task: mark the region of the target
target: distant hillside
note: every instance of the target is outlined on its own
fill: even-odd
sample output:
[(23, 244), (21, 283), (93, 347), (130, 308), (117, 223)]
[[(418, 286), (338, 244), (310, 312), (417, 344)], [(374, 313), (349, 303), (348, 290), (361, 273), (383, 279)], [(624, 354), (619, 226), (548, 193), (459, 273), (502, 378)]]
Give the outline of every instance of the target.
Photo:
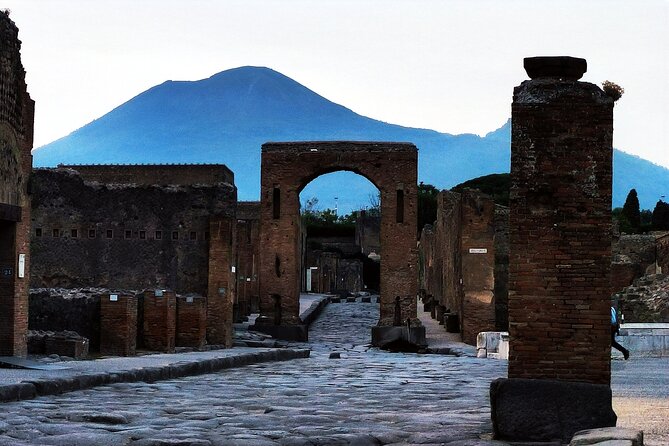
[[(144, 92), (71, 134), (34, 151), (34, 166), (54, 166), (58, 164), (122, 163), (224, 163), (234, 171), (240, 200), (259, 200), (260, 146), (266, 141), (359, 140), (413, 142), (419, 149), (419, 180), (443, 188), (449, 188), (469, 179), (495, 173), (508, 172), (510, 160), (510, 122), (483, 137), (469, 134), (453, 135), (390, 124), (365, 117), (326, 99), (291, 79), (271, 69), (258, 67), (243, 67), (225, 71), (199, 81), (167, 81)], [(620, 207), (632, 186), (637, 189), (642, 207), (652, 207), (663, 192), (669, 190), (669, 170), (621, 152), (615, 152), (614, 203)], [(336, 196), (341, 213), (368, 203), (370, 194), (375, 194), (375, 188), (365, 180), (336, 173), (334, 181), (315, 181), (303, 191), (302, 197), (318, 196), (325, 207), (331, 207)]]

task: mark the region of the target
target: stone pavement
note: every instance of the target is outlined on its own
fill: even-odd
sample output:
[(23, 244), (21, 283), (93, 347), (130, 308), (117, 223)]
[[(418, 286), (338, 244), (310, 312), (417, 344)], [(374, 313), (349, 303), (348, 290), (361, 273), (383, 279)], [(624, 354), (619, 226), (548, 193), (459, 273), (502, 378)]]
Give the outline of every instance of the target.
[[(487, 393), (490, 380), (505, 375), (505, 362), (443, 355), (393, 354), (370, 348), (371, 327), (378, 319), (378, 303), (355, 303), (329, 304), (310, 329), (310, 342), (296, 345), (312, 348), (311, 358), (277, 363), (265, 363), (208, 374), (152, 383), (118, 383), (70, 393), (2, 404), (0, 419), (0, 445), (89, 445), (350, 445), (411, 444), (496, 445), (504, 444), (483, 439), (491, 430)], [(340, 353), (340, 359), (328, 359), (333, 352)]]
[[(443, 444), (451, 446), (502, 445), (506, 443), (488, 440), (491, 430), (488, 397), (489, 384), (494, 378), (506, 376), (506, 361), (446, 355), (393, 354), (370, 348), (371, 328), (378, 319), (378, 303), (330, 303), (311, 327), (309, 343), (295, 343), (290, 347), (310, 348), (312, 357), (277, 363), (265, 363), (223, 370), (219, 372), (149, 383), (137, 382), (111, 384), (65, 394), (0, 404), (0, 445), (244, 445), (374, 445)], [(633, 358), (630, 362), (614, 361), (614, 405), (622, 426), (647, 429), (646, 445), (667, 445), (667, 364)], [(339, 353), (340, 359), (330, 359), (331, 353)]]

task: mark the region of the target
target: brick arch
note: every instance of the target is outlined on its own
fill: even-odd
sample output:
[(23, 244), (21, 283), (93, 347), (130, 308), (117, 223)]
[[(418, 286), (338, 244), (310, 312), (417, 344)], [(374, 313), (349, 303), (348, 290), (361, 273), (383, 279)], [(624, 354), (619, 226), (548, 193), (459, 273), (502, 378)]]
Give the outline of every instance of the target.
[[(256, 323), (256, 328), (282, 338), (293, 339), (306, 339), (308, 333), (299, 316), (300, 272), (300, 213), (299, 194), (310, 181), (324, 174), (344, 170), (351, 171), (365, 177), (377, 187), (381, 196), (381, 248), (380, 319), (372, 334), (373, 342), (377, 343), (392, 337), (409, 337), (424, 342), (424, 330), (416, 317), (417, 267), (416, 263), (417, 149), (413, 144), (368, 142), (334, 141), (330, 142), (303, 142), (267, 143), (262, 146), (261, 181), (261, 245), (259, 278), (261, 313)], [(275, 320), (276, 296), (280, 296), (281, 321)], [(402, 327), (394, 325), (397, 320), (401, 321)], [(412, 328), (406, 329), (407, 320)], [(399, 309), (396, 302), (399, 296)]]

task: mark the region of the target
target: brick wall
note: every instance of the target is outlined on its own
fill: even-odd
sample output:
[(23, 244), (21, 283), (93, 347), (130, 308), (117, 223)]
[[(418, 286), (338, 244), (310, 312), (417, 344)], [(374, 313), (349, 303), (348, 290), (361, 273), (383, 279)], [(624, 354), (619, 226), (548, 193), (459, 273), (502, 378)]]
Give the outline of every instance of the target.
[(494, 271), (495, 265), (495, 239), (494, 214), (495, 206), (491, 198), (469, 189), (464, 189), (461, 195), (462, 202), (460, 252), (461, 258), (461, 271), (463, 296), (461, 317), (462, 335), (463, 341), (469, 344), (475, 345), (477, 334), (483, 331), (495, 331)]
[(417, 151), (414, 145), (394, 143), (329, 142), (303, 143), (273, 143), (263, 145), (261, 172), (261, 245), (260, 282), (261, 310), (273, 308), (276, 298), (280, 299), (282, 307), (282, 324), (289, 325), (299, 324), (299, 295), (301, 280), (299, 193), (306, 184), (320, 175), (338, 170), (349, 170), (363, 175), (377, 187), (381, 194), (381, 243), (383, 254), (381, 265), (381, 283), (380, 326), (392, 326), (395, 318), (395, 298), (400, 296), (400, 320), (410, 319), (413, 324), (419, 325), (416, 315), (417, 274), (416, 269), (416, 225)]
[(175, 347), (176, 325), (176, 297), (174, 292), (167, 290), (148, 290), (144, 292), (143, 307), (143, 345), (145, 349), (163, 352), (173, 352)]
[(211, 238), (209, 246), (208, 290), (207, 299), (207, 340), (209, 344), (221, 345), (232, 347), (232, 316), (236, 290), (236, 272), (231, 271), (234, 264), (236, 218), (211, 218), (210, 227)]
[(200, 296), (177, 296), (177, 303), (176, 342), (176, 346), (184, 347), (202, 348), (206, 343), (207, 302), (205, 298)]
[(510, 335), (509, 378), (542, 378), (608, 384), (610, 380), (610, 325), (609, 320), (611, 245), (611, 206), (613, 101), (597, 86), (589, 83), (553, 78), (542, 78), (524, 82), (515, 88), (512, 109), (512, 146), (511, 151), (509, 326)]
[(436, 225), (424, 227), (421, 236), (420, 249), (422, 258), (423, 278), (421, 285), (440, 307), (438, 312), (445, 311), (458, 314), (463, 341), (475, 345), (478, 332), (495, 330), (495, 265), (497, 244), (496, 233), (495, 206), (492, 199), (476, 191), (465, 189), (462, 194), (448, 191), (441, 191), (437, 198), (438, 207)]
[(100, 302), (100, 354), (105, 355), (128, 356), (135, 356), (136, 348), (137, 326), (137, 297), (133, 295), (115, 294), (103, 295)]
[(161, 185), (182, 185), (189, 186), (198, 184), (211, 186), (220, 183), (234, 184), (234, 173), (224, 165), (218, 164), (162, 164), (158, 165), (58, 165), (62, 168), (70, 168), (78, 172), (86, 182), (98, 182), (104, 184), (131, 184), (140, 186)]
[(236, 314), (239, 318), (249, 315), (252, 308), (257, 309), (259, 297), (258, 283), (260, 216), (260, 202), (240, 202), (237, 207), (236, 242), (236, 261), (237, 275)]
[(33, 256), (31, 282), (34, 288), (57, 287), (96, 287), (125, 289), (167, 288), (180, 292), (194, 292), (203, 295), (207, 292), (209, 247), (209, 219), (210, 215), (235, 217), (236, 191), (233, 185), (225, 183), (186, 186), (128, 185), (123, 186), (88, 182), (74, 169), (56, 169), (36, 169), (33, 174), (33, 214), (31, 251)]
[[(18, 38), (18, 29), (5, 12), (0, 12), (0, 197), (0, 355), (26, 356), (27, 352), (28, 294), (30, 275), (29, 235), (31, 216), (28, 183), (32, 166), (32, 157), (30, 153), (33, 143), (34, 104), (28, 93), (25, 82), (25, 72), (21, 62), (20, 52), (21, 44)], [(25, 273), (19, 275), (21, 267)]]

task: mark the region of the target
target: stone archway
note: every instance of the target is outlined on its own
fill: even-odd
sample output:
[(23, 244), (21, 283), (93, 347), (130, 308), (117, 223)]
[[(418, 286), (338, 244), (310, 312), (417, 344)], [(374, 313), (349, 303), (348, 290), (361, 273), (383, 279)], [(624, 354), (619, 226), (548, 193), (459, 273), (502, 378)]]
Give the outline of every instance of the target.
[(378, 324), (372, 331), (372, 342), (376, 345), (395, 339), (405, 339), (424, 345), (424, 330), (416, 316), (417, 270), (416, 226), (417, 186), (417, 149), (412, 143), (343, 142), (302, 142), (268, 143), (263, 145), (261, 170), (260, 285), (261, 313), (254, 328), (284, 339), (307, 340), (307, 330), (299, 317), (300, 267), (299, 241), (300, 233), (300, 214), (299, 193), (312, 180), (323, 174), (341, 170), (348, 170), (363, 176), (376, 186), (381, 196), (381, 249), (380, 318)]

